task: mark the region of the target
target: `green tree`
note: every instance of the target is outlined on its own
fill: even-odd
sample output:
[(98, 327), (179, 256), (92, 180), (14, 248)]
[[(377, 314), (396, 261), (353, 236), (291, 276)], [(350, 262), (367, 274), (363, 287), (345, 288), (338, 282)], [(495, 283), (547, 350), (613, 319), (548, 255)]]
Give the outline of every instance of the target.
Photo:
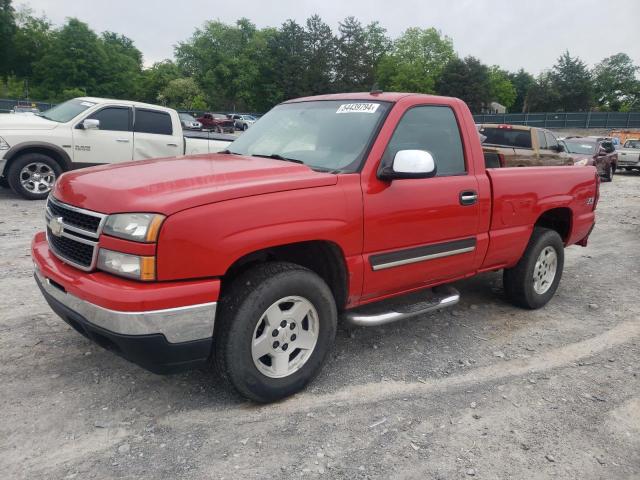
[(528, 90), (523, 107), (523, 112), (552, 112), (558, 110), (560, 103), (560, 93), (557, 89), (557, 86), (552, 74), (548, 71), (539, 75), (538, 77)]
[(516, 89), (510, 80), (508, 72), (499, 68), (499, 66), (495, 65), (489, 68), (490, 95), (492, 100), (497, 102), (509, 109), (515, 102), (517, 95)]
[(269, 44), (270, 53), (272, 58), (273, 75), (277, 90), (281, 96), (278, 101), (304, 96), (309, 91), (303, 81), (307, 78), (306, 72), (305, 39), (305, 33), (303, 28), (293, 20), (288, 20), (281, 27), (275, 36), (271, 37)]
[(535, 82), (535, 78), (523, 69), (521, 69), (517, 72), (508, 74), (510, 80), (516, 91), (516, 97), (510, 109), (514, 112), (523, 112), (524, 110), (527, 93)]
[(555, 89), (559, 94), (559, 107), (565, 111), (582, 111), (589, 110), (593, 102), (593, 87), (590, 73), (585, 63), (581, 61), (578, 57), (571, 57), (568, 51), (566, 51), (557, 61), (552, 70), (551, 76)]
[(469, 56), (464, 59), (455, 58), (446, 65), (437, 83), (436, 88), (437, 92), (441, 95), (450, 96), (460, 98), (465, 101), (473, 113), (479, 113), (486, 106), (490, 103), (492, 94), (491, 82), (489, 68), (474, 57)]
[[(240, 19), (233, 25), (228, 25), (218, 21), (207, 22), (202, 29), (197, 29), (190, 40), (178, 44), (175, 53), (178, 66), (189, 76), (193, 77), (203, 90), (208, 104), (215, 108), (230, 109), (244, 106), (247, 81), (247, 71), (242, 71), (251, 65), (247, 58), (247, 53), (256, 36), (257, 31), (255, 26), (246, 19)], [(259, 79), (251, 78), (254, 85)]]
[(177, 109), (192, 110), (200, 110), (204, 102), (202, 91), (193, 78), (178, 78), (170, 81), (157, 96), (157, 101)]
[(436, 83), (444, 68), (455, 56), (452, 42), (450, 38), (442, 35), (439, 31), (433, 28), (424, 29), (416, 28), (409, 28), (394, 42), (391, 52), (379, 63), (378, 74), (380, 86), (386, 90), (428, 93), (434, 93)]
[(15, 18), (15, 11), (10, 0), (0, 0), (0, 79), (6, 80), (10, 73), (12, 72), (15, 59), (13, 46), (15, 33), (17, 29)]
[(367, 65), (367, 59), (366, 32), (363, 26), (356, 18), (351, 16), (340, 22), (338, 30), (339, 34), (336, 43), (336, 75), (335, 82), (337, 90), (346, 92), (350, 92), (370, 89), (371, 85), (364, 85), (370, 76), (371, 65)]
[(183, 77), (179, 68), (172, 60), (167, 60), (155, 63), (149, 68), (142, 71), (138, 86), (137, 98), (148, 103), (152, 103), (156, 101), (159, 94), (171, 81)]
[(139, 92), (139, 88), (142, 72), (142, 53), (134, 46), (133, 41), (125, 36), (110, 32), (102, 32), (101, 41), (106, 57), (105, 61), (103, 82), (101, 88), (102, 94), (124, 99), (134, 99)]
[(321, 17), (317, 15), (313, 15), (307, 19), (304, 38), (304, 49), (306, 69), (306, 76), (305, 83), (309, 94), (314, 95), (318, 94), (329, 93), (332, 89), (335, 52), (335, 40), (330, 27), (322, 21)]
[(635, 65), (630, 57), (624, 53), (619, 53), (606, 58), (596, 65), (592, 72), (594, 85), (595, 98), (599, 106), (604, 109), (617, 111), (634, 102), (640, 95), (640, 83), (635, 75), (640, 68)]
[(52, 40), (42, 57), (34, 66), (34, 82), (38, 84), (39, 96), (54, 100), (59, 100), (63, 97), (62, 92), (66, 90), (77, 89), (87, 95), (101, 95), (109, 93), (103, 85), (106, 75), (108, 58), (98, 36), (83, 22), (72, 18), (59, 30), (54, 32)]

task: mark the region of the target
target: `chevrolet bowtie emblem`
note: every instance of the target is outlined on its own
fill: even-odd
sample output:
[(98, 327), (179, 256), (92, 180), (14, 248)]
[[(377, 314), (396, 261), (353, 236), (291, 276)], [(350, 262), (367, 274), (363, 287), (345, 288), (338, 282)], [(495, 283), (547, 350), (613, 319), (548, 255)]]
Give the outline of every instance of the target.
[(49, 221), (48, 225), (50, 230), (52, 234), (58, 237), (62, 235), (64, 228), (63, 222), (63, 218), (61, 217), (52, 217)]

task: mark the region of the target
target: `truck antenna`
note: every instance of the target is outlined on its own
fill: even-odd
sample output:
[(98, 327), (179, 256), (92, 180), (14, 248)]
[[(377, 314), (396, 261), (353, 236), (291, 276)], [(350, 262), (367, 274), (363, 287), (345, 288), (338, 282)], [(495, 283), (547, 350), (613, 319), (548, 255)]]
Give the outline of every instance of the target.
[(384, 92), (383, 91), (383, 90), (379, 88), (379, 87), (377, 83), (374, 83), (371, 89), (370, 94), (373, 95), (378, 95)]

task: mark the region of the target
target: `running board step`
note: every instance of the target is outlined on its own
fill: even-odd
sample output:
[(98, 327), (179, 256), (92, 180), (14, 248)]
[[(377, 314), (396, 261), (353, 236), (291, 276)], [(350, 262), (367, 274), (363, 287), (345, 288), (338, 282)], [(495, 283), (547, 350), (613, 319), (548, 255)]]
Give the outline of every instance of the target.
[(376, 326), (405, 319), (455, 305), (459, 302), (460, 294), (455, 288), (445, 285), (428, 290), (367, 305), (345, 312), (344, 317), (349, 324), (360, 326)]

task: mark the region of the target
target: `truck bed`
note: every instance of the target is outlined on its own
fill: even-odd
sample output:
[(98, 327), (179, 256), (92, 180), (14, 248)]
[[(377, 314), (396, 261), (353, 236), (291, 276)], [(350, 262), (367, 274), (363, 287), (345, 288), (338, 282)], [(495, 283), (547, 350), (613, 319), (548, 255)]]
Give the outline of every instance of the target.
[(493, 201), (489, 233), (489, 245), (482, 269), (492, 269), (498, 266), (512, 266), (515, 259), (519, 259), (524, 251), (535, 223), (542, 213), (550, 209), (557, 208), (559, 213), (570, 214), (572, 219), (570, 230), (563, 240), (567, 246), (579, 242), (588, 235), (595, 218), (594, 206), (597, 194), (596, 188), (597, 172), (594, 167), (531, 167), (525, 168), (510, 167), (485, 170), (490, 181)]

